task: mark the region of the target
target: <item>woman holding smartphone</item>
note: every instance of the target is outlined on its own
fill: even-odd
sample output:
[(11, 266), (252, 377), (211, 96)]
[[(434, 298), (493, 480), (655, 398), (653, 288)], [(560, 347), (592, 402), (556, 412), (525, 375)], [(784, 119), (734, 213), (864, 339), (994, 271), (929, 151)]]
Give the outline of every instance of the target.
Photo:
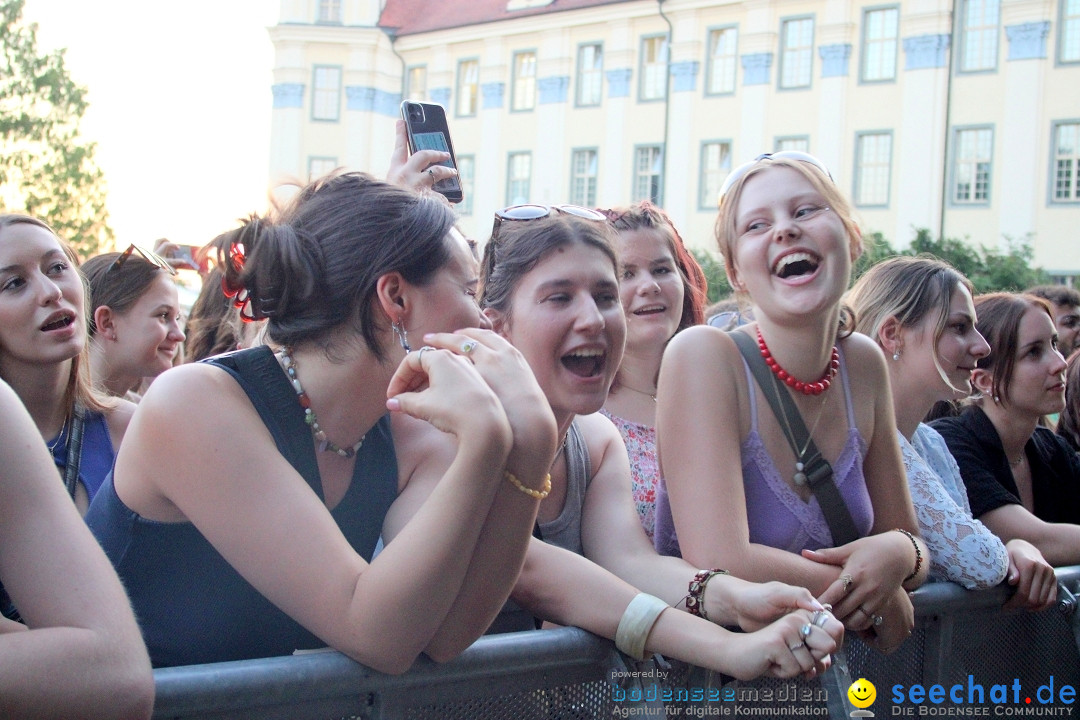
[[(86, 518), (128, 588), (155, 666), (177, 665), (279, 655), (328, 645), (379, 671), (403, 673), (422, 651), (437, 660), (452, 658), (478, 636), (500, 609), (521, 566), (555, 445), (554, 420), (524, 362), (503, 342), (468, 360), (448, 351), (421, 346), (425, 332), (486, 325), (475, 300), (477, 269), (472, 249), (453, 227), (454, 215), (445, 202), (354, 173), (319, 179), (303, 189), (279, 215), (249, 218), (222, 262), (226, 285), (247, 317), (265, 320), (275, 351), (265, 345), (177, 368), (159, 378), (143, 398), (111, 477)], [(437, 428), (421, 442), (411, 440), (405, 414), (420, 418), (416, 426)], [(387, 546), (371, 559), (381, 534)]]

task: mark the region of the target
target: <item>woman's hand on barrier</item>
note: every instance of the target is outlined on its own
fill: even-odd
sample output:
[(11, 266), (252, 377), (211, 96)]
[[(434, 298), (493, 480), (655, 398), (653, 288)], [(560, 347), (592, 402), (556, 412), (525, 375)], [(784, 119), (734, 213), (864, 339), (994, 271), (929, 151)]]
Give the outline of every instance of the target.
[(842, 641), (843, 627), (835, 618), (814, 615), (805, 611), (796, 611), (753, 633), (731, 636), (732, 658), (725, 671), (740, 679), (751, 679), (763, 675), (785, 678), (801, 675), (813, 677), (827, 669), (831, 664), (831, 653), (836, 651)]
[(427, 421), (440, 430), (457, 436), (460, 446), (467, 442), (503, 440), (504, 449), (509, 448), (512, 439), (510, 427), (499, 399), (470, 362), (450, 352), (430, 347), (425, 347), (420, 350), (407, 353), (391, 378), (387, 391), (387, 409)]
[(824, 606), (806, 589), (775, 581), (760, 583), (746, 581), (730, 575), (718, 575), (711, 579), (704, 597), (708, 603), (707, 612), (709, 618), (730, 617), (734, 616), (740, 628), (748, 632), (756, 631), (792, 612), (800, 609), (812, 612), (824, 610)]
[(901, 588), (904, 579), (911, 570), (910, 563), (911, 543), (901, 532), (887, 532), (858, 539), (840, 547), (817, 550), (803, 550), (802, 555), (811, 560), (840, 567), (842, 572), (818, 599), (833, 606), (833, 613), (841, 619), (849, 630), (862, 631), (872, 626), (882, 614), (881, 610), (895, 591)]
[(457, 170), (437, 164), (451, 159), (450, 153), (430, 149), (418, 150), (415, 154), (409, 155), (408, 136), (405, 121), (398, 118), (395, 129), (395, 143), (387, 175), (387, 182), (415, 190), (432, 189), (437, 182), (457, 175)]
[(1057, 599), (1057, 582), (1053, 567), (1045, 560), (1041, 552), (1037, 548), (1027, 541), (1018, 538), (1009, 541), (1006, 545), (1009, 561), (1009, 567), (1006, 579), (1008, 584), (1015, 587), (1016, 591), (1003, 607), (1010, 609), (1019, 609), (1042, 610), (1054, 605)]
[(433, 347), (448, 351), (473, 364), (476, 370), (499, 399), (513, 433), (513, 445), (506, 465), (514, 472), (530, 474), (539, 469), (546, 474), (556, 451), (557, 425), (548, 402), (524, 356), (504, 338), (490, 330), (472, 328), (450, 333), (438, 333), (426, 335), (423, 340)]
[(860, 638), (884, 654), (891, 653), (901, 646), (911, 634), (914, 628), (914, 611), (909, 594), (902, 588), (897, 588), (884, 606), (879, 609), (877, 616), (881, 618), (859, 633)]

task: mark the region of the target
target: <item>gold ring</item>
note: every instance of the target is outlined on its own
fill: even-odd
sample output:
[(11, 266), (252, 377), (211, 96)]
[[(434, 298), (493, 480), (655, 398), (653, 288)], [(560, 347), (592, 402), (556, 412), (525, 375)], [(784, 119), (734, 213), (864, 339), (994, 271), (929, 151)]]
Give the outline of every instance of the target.
[(426, 172), (429, 174), (433, 182), (435, 182), (436, 181), (434, 173), (432, 168), (428, 168)]

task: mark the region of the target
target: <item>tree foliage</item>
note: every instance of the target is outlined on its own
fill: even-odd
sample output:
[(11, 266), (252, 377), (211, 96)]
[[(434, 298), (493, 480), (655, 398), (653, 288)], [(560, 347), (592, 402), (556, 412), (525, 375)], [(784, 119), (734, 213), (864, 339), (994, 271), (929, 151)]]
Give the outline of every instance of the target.
[(79, 124), (88, 105), (86, 89), (72, 81), (65, 66), (63, 50), (45, 54), (37, 48), (37, 25), (22, 23), (23, 0), (0, 0), (0, 211), (22, 211), (44, 219), (64, 238), (73, 244), (85, 258), (113, 242), (114, 234), (107, 222), (105, 178), (94, 159), (95, 145), (79, 138)]

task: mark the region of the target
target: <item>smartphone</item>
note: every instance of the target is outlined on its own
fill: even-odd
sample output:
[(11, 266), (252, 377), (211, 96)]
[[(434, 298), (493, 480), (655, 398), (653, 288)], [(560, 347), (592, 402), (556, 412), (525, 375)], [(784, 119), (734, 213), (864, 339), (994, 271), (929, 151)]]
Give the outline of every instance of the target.
[(171, 257), (181, 260), (185, 263), (187, 269), (197, 270), (201, 268), (197, 258), (199, 247), (190, 245), (178, 245)]
[[(400, 107), (402, 116), (407, 126), (409, 148), (411, 153), (426, 149), (436, 150), (450, 153), (450, 160), (438, 164), (457, 170), (456, 158), (450, 137), (444, 108), (437, 104), (403, 101)], [(436, 182), (434, 189), (445, 196), (452, 203), (460, 203), (463, 199), (463, 192), (458, 176)]]

